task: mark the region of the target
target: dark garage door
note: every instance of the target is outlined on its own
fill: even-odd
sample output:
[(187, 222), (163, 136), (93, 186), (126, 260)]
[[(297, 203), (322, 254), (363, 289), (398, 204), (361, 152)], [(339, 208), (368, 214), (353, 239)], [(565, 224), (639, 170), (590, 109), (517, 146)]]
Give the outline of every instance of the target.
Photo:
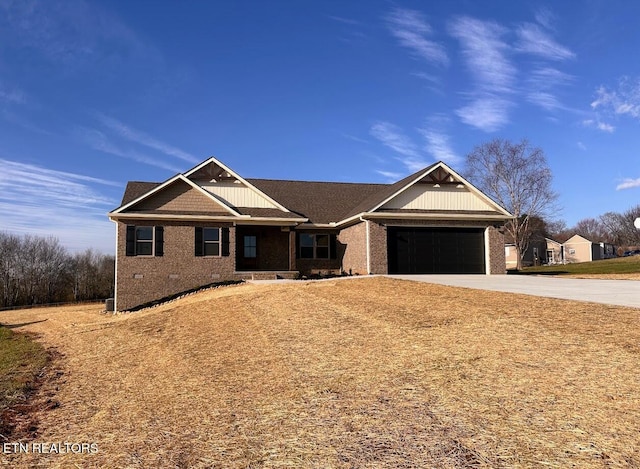
[(424, 228), (388, 227), (387, 233), (388, 239), (388, 252), (389, 274), (485, 274), (485, 260), (484, 229), (442, 228)]

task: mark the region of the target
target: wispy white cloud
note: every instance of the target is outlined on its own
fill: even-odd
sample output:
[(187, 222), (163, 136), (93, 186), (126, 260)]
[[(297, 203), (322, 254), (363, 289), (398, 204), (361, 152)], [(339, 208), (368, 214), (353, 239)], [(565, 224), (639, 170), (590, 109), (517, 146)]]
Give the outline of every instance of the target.
[(13, 46), (39, 51), (45, 57), (57, 63), (75, 63), (89, 59), (101, 51), (108, 50), (110, 57), (124, 59), (133, 56), (147, 60), (156, 53), (139, 39), (136, 34), (117, 17), (98, 5), (81, 0), (51, 0), (49, 1), (9, 1), (0, 3), (0, 11), (4, 10), (4, 14), (0, 16), (0, 24), (9, 31)]
[(599, 87), (596, 91), (596, 99), (591, 103), (591, 107), (595, 110), (601, 110), (618, 115), (627, 115), (634, 118), (640, 118), (640, 79), (632, 79), (628, 77), (624, 77), (619, 80), (617, 89), (610, 90), (603, 86)]
[(552, 111), (554, 110), (561, 109), (564, 107), (556, 96), (548, 92), (542, 91), (534, 91), (527, 94), (527, 101), (540, 107), (548, 111)]
[(622, 183), (621, 183), (616, 186), (616, 190), (621, 190), (633, 188), (640, 187), (640, 178), (637, 179), (625, 178)]
[(400, 128), (388, 122), (377, 122), (371, 127), (370, 132), (372, 136), (378, 140), (384, 145), (391, 149), (400, 155), (397, 159), (402, 162), (407, 169), (413, 172), (423, 168), (428, 164), (420, 152), (418, 147), (409, 137), (404, 134)]
[(6, 121), (19, 126), (32, 132), (44, 135), (51, 136), (55, 134), (50, 131), (45, 129), (25, 118), (15, 113), (5, 109), (1, 111), (1, 117)]
[(541, 7), (535, 12), (534, 17), (537, 23), (538, 23), (544, 27), (549, 30), (554, 30), (553, 26), (556, 18), (554, 13), (549, 9), (545, 7)]
[(575, 77), (551, 67), (540, 67), (530, 71), (527, 81), (540, 89), (549, 89), (561, 85), (565, 85), (574, 81)]
[(501, 38), (509, 31), (497, 23), (490, 21), (483, 21), (469, 17), (458, 17), (449, 24), (449, 30), (452, 36), (459, 40), (467, 66), (473, 78), (482, 91), (495, 92), (512, 92), (517, 69), (506, 56), (510, 46)]
[(411, 75), (421, 79), (432, 83), (436, 85), (440, 85), (442, 83), (441, 82), (440, 78), (435, 75), (423, 72), (412, 72)]
[(558, 43), (545, 31), (537, 25), (532, 23), (524, 23), (515, 31), (518, 37), (518, 41), (516, 45), (516, 50), (538, 56), (550, 60), (560, 61), (575, 58), (575, 53)]
[(362, 23), (358, 21), (353, 19), (339, 16), (329, 15), (328, 16), (329, 18), (337, 22), (348, 25), (352, 26), (359, 25)]
[(487, 132), (494, 132), (509, 123), (509, 111), (513, 104), (509, 97), (514, 93), (517, 70), (508, 57), (509, 46), (503, 39), (509, 30), (492, 21), (482, 21), (474, 18), (462, 16), (454, 19), (449, 25), (449, 33), (460, 42), (464, 59), (474, 81), (475, 90), (469, 93), (469, 104), (456, 110), (457, 114), (463, 122)]
[(424, 128), (418, 130), (426, 141), (425, 150), (438, 161), (442, 161), (450, 163), (455, 163), (461, 159), (455, 152), (452, 147), (449, 135), (445, 131), (443, 127), (449, 124), (449, 120), (441, 116), (432, 116), (427, 122)]
[(583, 126), (600, 130), (604, 132), (611, 133), (615, 132), (615, 127), (610, 124), (597, 120), (591, 119), (587, 119), (582, 121)]
[(587, 149), (586, 145), (583, 142), (579, 141), (576, 144), (581, 150), (586, 151)]
[(598, 122), (597, 124), (597, 128), (600, 130), (610, 133), (614, 132), (615, 128), (615, 127), (609, 124), (601, 122)]
[(548, 111), (563, 110), (569, 110), (560, 100), (556, 94), (556, 89), (560, 86), (567, 85), (573, 81), (574, 77), (555, 68), (545, 66), (536, 68), (527, 74), (525, 94), (527, 101)]
[(101, 152), (128, 159), (167, 170), (173, 173), (178, 173), (182, 171), (179, 168), (162, 160), (150, 156), (131, 149), (123, 149), (115, 144), (102, 132), (98, 130), (82, 127), (77, 127), (74, 132), (75, 137), (92, 148)]
[(23, 104), (26, 99), (25, 93), (21, 90), (15, 87), (8, 87), (4, 86), (0, 82), (0, 101), (11, 104)]
[(369, 144), (370, 142), (365, 139), (350, 134), (344, 133), (341, 134), (343, 137), (356, 142), (365, 144)]
[(403, 174), (401, 173), (389, 171), (380, 170), (376, 170), (376, 174), (377, 173), (385, 177), (389, 182), (397, 181), (402, 178)]
[(422, 13), (414, 10), (396, 8), (386, 18), (388, 27), (392, 35), (396, 37), (401, 45), (409, 49), (415, 56), (426, 60), (431, 63), (445, 66), (449, 64), (449, 59), (443, 45), (428, 38), (434, 33)]
[(60, 171), (32, 164), (27, 164), (6, 159), (0, 159), (0, 210), (3, 230), (21, 234), (52, 235), (59, 238), (63, 245), (74, 251), (93, 247), (105, 252), (112, 252), (115, 238), (113, 224), (107, 221), (106, 212), (117, 205), (117, 200), (106, 195), (95, 187), (104, 186), (121, 186), (116, 182), (75, 173)]
[(408, 157), (419, 157), (418, 147), (412, 142), (410, 138), (403, 134), (400, 128), (388, 122), (377, 122), (371, 127), (370, 131), (371, 135), (382, 143), (396, 152)]
[(512, 102), (498, 96), (484, 96), (474, 100), (468, 105), (458, 109), (455, 112), (464, 123), (475, 127), (486, 132), (493, 132), (500, 129), (509, 123), (509, 111), (513, 104)]
[(192, 164), (197, 164), (200, 160), (194, 156), (180, 149), (156, 139), (143, 132), (135, 129), (113, 118), (97, 113), (97, 117), (104, 126), (115, 132), (121, 137), (140, 145), (156, 150), (166, 155), (176, 157)]

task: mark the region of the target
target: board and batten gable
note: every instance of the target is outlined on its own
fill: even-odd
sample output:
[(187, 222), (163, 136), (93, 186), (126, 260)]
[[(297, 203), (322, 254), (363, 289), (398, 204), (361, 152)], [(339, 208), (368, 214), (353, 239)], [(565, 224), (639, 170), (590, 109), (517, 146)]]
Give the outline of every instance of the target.
[(381, 209), (437, 210), (476, 211), (492, 211), (496, 209), (470, 191), (467, 187), (462, 184), (452, 184), (435, 187), (433, 183), (429, 183), (421, 181), (410, 187), (382, 206)]
[(202, 181), (194, 181), (207, 191), (213, 194), (228, 205), (235, 207), (264, 208), (280, 209), (277, 205), (272, 202), (253, 189), (247, 186), (237, 179), (233, 181), (210, 182)]

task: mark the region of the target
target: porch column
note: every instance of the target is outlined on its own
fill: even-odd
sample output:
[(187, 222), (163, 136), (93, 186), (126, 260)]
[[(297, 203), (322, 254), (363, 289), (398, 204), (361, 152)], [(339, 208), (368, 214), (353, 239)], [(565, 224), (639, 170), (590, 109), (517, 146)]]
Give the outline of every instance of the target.
[(289, 232), (289, 271), (296, 271), (296, 235), (295, 231), (291, 230)]

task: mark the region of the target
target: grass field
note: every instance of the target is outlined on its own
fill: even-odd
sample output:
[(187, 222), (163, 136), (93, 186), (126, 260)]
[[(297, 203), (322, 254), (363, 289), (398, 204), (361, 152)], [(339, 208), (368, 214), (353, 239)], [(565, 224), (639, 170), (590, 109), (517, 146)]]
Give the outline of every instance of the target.
[(563, 265), (559, 265), (532, 267), (525, 268), (518, 274), (555, 275), (583, 278), (610, 278), (629, 279), (636, 280), (640, 279), (640, 256), (631, 256), (618, 258), (601, 260), (591, 262), (575, 263)]
[(203, 292), (138, 313), (111, 316), (86, 306), (3, 312), (2, 323), (29, 324), (15, 329), (40, 333), (42, 342), (59, 350), (58, 366), (64, 375), (47, 383), (40, 393), (54, 393), (60, 406), (38, 412), (40, 442), (98, 443), (98, 454), (31, 454), (3, 455), (10, 467), (372, 467), (640, 467), (640, 310), (449, 287), (379, 277), (277, 285), (240, 285)]
[(8, 435), (15, 430), (11, 414), (17, 405), (22, 405), (36, 383), (38, 376), (43, 369), (47, 361), (47, 354), (43, 346), (25, 334), (15, 333), (8, 328), (0, 326), (0, 444), (5, 435)]

